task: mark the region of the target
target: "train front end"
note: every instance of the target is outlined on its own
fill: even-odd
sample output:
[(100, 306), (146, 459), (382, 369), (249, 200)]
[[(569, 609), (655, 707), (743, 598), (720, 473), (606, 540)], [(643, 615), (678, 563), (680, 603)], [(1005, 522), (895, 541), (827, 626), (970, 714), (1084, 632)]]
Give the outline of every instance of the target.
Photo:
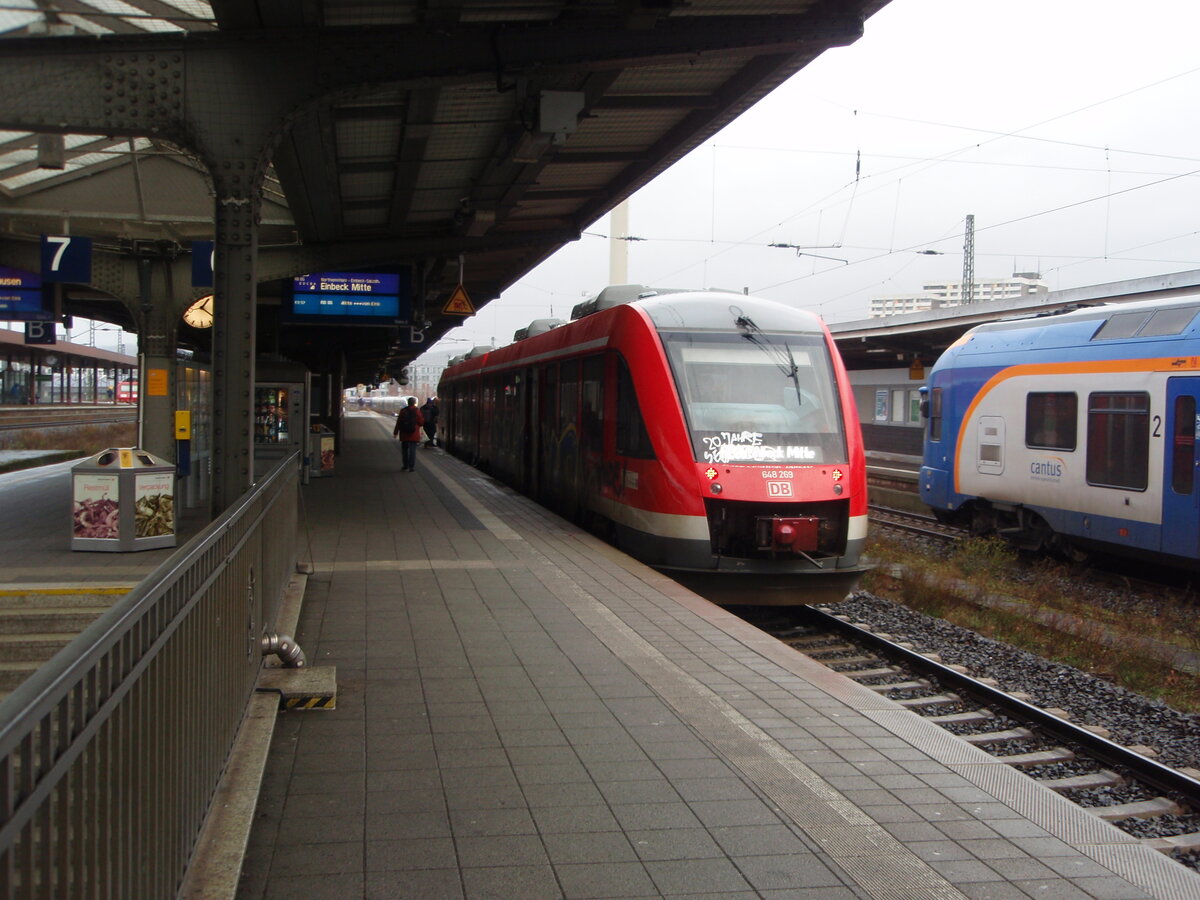
[(666, 312), (671, 298), (646, 309), (656, 325), (678, 395), (690, 456), (687, 477), (703, 502), (708, 535), (707, 546), (697, 547), (694, 565), (675, 567), (761, 576), (758, 581), (806, 590), (827, 582), (844, 596), (864, 570), (860, 560), (867, 535), (867, 491), (861, 430), (844, 366), (827, 330), (817, 317), (768, 300), (724, 295), (721, 302), (693, 309), (686, 317)]

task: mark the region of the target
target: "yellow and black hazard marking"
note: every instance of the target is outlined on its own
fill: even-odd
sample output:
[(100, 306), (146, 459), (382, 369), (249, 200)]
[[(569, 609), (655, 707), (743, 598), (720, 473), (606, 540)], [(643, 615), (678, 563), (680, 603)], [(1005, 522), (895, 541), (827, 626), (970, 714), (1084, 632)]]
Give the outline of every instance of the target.
[(281, 708), (290, 710), (323, 709), (336, 709), (336, 696), (298, 697), (281, 697)]
[(264, 668), (260, 673), (257, 690), (278, 693), (280, 698), (279, 710), (335, 709), (337, 691), (336, 666), (297, 668)]

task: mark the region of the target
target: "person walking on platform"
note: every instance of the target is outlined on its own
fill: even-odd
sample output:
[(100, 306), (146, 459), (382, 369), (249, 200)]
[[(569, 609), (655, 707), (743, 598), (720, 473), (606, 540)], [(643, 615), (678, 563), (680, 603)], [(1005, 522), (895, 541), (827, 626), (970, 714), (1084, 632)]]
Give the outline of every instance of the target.
[(439, 412), (436, 397), (429, 397), (421, 409), (423, 420), (423, 426), (427, 439), (424, 445), (426, 449), (437, 446), (436, 432), (436, 428)]
[(416, 397), (409, 397), (406, 406), (398, 414), (393, 433), (401, 442), (403, 471), (411, 472), (415, 471), (416, 448), (421, 439), (421, 427), (424, 422), (421, 411), (416, 405)]

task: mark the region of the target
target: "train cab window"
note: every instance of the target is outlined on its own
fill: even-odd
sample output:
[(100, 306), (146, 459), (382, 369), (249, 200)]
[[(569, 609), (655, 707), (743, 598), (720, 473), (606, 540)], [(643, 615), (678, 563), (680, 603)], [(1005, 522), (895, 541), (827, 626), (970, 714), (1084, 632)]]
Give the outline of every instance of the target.
[(1196, 411), (1196, 398), (1182, 394), (1175, 399), (1171, 470), (1171, 484), (1173, 492), (1183, 495), (1189, 495), (1193, 492), (1195, 477), (1195, 451), (1197, 426)]
[(808, 334), (754, 335), (687, 332), (660, 332), (690, 428), (695, 459), (715, 463), (777, 463), (810, 464), (846, 462), (847, 450), (832, 364), (823, 336)]
[(1094, 393), (1088, 396), (1088, 410), (1086, 476), (1089, 485), (1141, 491), (1147, 489), (1148, 477), (1150, 420), (1149, 409), (1149, 394), (1142, 392), (1130, 393)]
[(943, 399), (941, 387), (934, 387), (929, 392), (929, 405), (928, 409), (929, 423), (929, 440), (940, 441), (942, 434), (942, 405)]
[(625, 360), (618, 356), (617, 387), (617, 399), (616, 450), (618, 454), (629, 457), (644, 459), (654, 459), (655, 455), (638, 401), (632, 377)]
[(1074, 392), (1048, 393), (1029, 393), (1026, 400), (1026, 420), (1025, 443), (1028, 448), (1073, 451), (1077, 448), (1077, 414), (1078, 400)]

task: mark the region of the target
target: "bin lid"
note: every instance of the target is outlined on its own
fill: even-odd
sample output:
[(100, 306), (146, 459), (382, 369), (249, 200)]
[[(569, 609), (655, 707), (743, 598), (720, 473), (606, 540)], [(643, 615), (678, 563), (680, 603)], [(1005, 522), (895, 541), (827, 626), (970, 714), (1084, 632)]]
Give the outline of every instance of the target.
[(72, 471), (80, 470), (112, 472), (127, 470), (166, 467), (173, 468), (172, 464), (141, 448), (109, 448), (72, 466)]

